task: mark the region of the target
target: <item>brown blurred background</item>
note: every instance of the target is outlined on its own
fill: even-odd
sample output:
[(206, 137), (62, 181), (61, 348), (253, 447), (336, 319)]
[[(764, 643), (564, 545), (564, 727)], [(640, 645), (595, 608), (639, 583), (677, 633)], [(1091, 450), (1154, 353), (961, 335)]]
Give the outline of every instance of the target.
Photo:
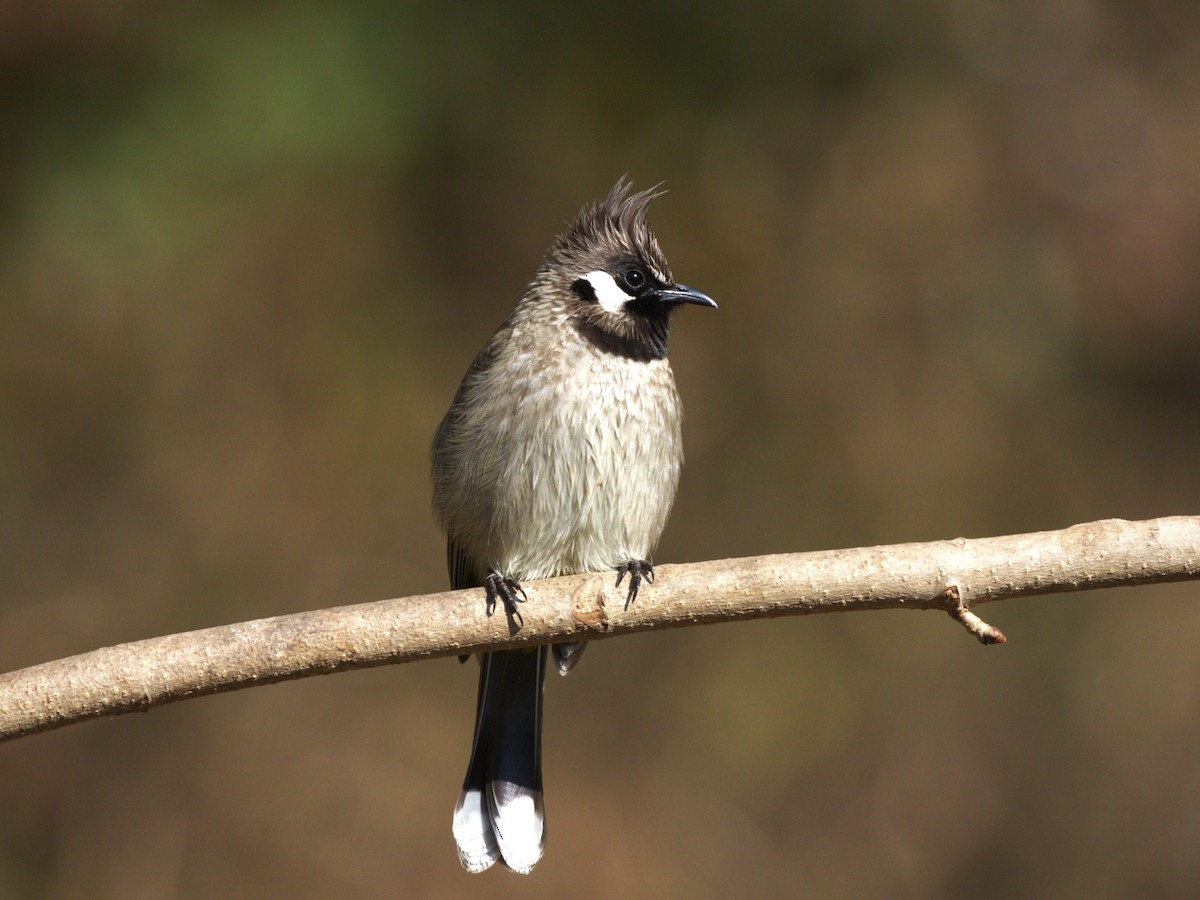
[[(427, 442), (469, 360), (509, 309), (562, 223), (627, 171), (638, 186), (667, 182), (651, 218), (678, 277), (711, 293), (720, 312), (679, 316), (672, 351), (687, 413), (688, 468), (658, 562), (1048, 529), (1090, 519), (1200, 513), (1200, 8), (1191, 0), (1004, 0), (707, 4), (517, 2), (508, 6), (365, 2), (151, 4), (0, 2), (0, 664), (9, 670), (117, 642), (257, 617), (444, 588), (443, 544), (429, 510)], [(701, 628), (603, 643), (569, 680), (548, 683), (545, 759), (550, 835), (547, 856), (531, 878), (459, 871), (449, 819), (468, 755), (476, 670), (448, 660), (311, 679), (69, 728), (0, 747), (0, 896), (16, 897), (801, 895), (818, 897), (1195, 896), (1200, 877), (1200, 587), (1181, 585), (1010, 602), (985, 609), (1011, 643), (985, 650), (942, 614), (871, 613)]]

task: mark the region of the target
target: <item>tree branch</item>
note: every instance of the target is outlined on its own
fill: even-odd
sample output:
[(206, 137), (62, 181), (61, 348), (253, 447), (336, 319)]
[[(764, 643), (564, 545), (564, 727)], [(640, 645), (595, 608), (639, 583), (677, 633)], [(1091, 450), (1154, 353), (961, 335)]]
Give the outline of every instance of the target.
[(177, 700), (336, 671), (562, 640), (592, 639), (649, 630), (747, 619), (847, 610), (904, 608), (945, 610), (984, 643), (1004, 643), (1004, 636), (968, 609), (985, 602), (1021, 596), (1200, 578), (1200, 517), (1172, 517), (1143, 521), (1103, 520), (1052, 532), (744, 558), (657, 567), (655, 581), (628, 610), (612, 573), (570, 576), (527, 583), (520, 628), (500, 614), (486, 615), (482, 588), (311, 611), (122, 644), (0, 675), (0, 741), (97, 717), (143, 710)]

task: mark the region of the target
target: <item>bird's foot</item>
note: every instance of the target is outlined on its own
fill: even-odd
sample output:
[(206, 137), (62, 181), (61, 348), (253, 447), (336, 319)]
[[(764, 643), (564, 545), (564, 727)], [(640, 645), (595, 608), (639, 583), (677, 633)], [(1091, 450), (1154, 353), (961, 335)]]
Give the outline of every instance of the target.
[(616, 567), (617, 575), (616, 585), (619, 586), (626, 575), (629, 574), (629, 584), (626, 602), (626, 609), (635, 600), (643, 579), (648, 583), (652, 584), (654, 580), (654, 572), (652, 563), (648, 560), (641, 560), (631, 559)]
[(486, 577), (485, 586), (487, 602), (486, 611), (489, 616), (494, 613), (498, 598), (503, 604), (505, 613), (514, 620), (519, 628), (523, 623), (523, 619), (517, 608), (517, 604), (527, 601), (527, 595), (517, 579), (499, 574), (493, 571)]

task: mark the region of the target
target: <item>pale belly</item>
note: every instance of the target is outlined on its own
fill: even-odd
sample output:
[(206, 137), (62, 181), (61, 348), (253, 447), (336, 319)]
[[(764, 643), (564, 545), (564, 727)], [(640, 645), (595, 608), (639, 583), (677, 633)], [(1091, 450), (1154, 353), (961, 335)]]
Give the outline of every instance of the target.
[(666, 360), (647, 363), (611, 357), (585, 357), (569, 372), (524, 372), (523, 389), (465, 424), (457, 444), (474, 460), (453, 502), (460, 515), (444, 516), (448, 531), (479, 565), (521, 580), (612, 568), (631, 559), (649, 559), (669, 515), (681, 469), (678, 398)]

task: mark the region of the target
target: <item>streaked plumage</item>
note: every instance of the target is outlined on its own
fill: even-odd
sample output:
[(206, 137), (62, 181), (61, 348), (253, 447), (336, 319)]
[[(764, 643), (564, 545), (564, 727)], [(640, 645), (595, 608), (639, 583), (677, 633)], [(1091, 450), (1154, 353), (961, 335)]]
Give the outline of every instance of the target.
[[(447, 534), (452, 587), (487, 585), (490, 601), (498, 595), (511, 608), (511, 583), (572, 573), (627, 567), (631, 600), (669, 515), (682, 466), (681, 408), (666, 354), (670, 313), (681, 303), (716, 305), (702, 294), (676, 284), (644, 217), (655, 192), (632, 193), (622, 180), (603, 201), (584, 210), (556, 241), (517, 305), (473, 362), (433, 440), (434, 507)], [(463, 866), (481, 872), (499, 860), (517, 872), (528, 872), (542, 856), (545, 839), (540, 762), (542, 681), (548, 654), (546, 648), (483, 655), (472, 757), (453, 823)], [(584, 644), (554, 646), (555, 659), (563, 675), (576, 663)]]

